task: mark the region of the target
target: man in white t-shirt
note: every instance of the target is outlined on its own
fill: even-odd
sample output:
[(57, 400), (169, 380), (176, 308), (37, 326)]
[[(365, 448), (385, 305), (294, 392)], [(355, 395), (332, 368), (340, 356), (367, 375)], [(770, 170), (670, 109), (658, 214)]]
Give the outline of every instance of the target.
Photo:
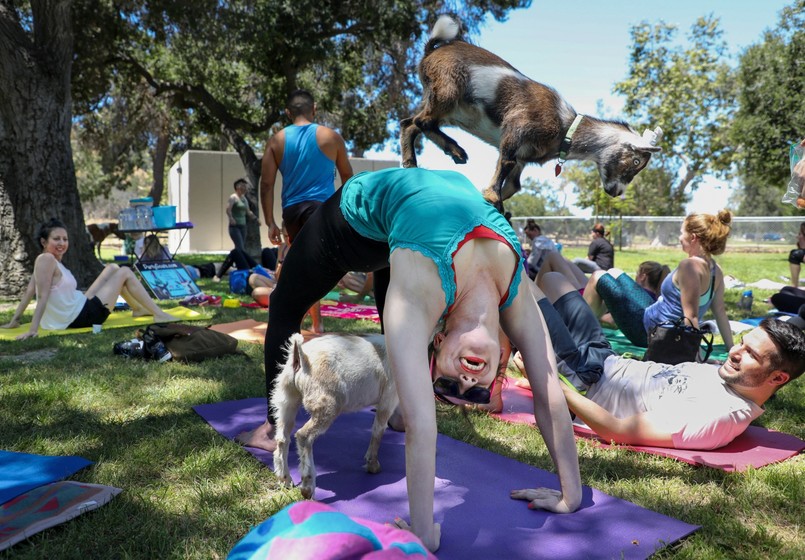
[(728, 359), (721, 365), (690, 363), (671, 365), (639, 361), (618, 356), (610, 349), (595, 317), (576, 289), (558, 273), (549, 273), (544, 284), (545, 296), (539, 303), (548, 326), (561, 371), (574, 387), (563, 385), (569, 407), (574, 414), (605, 440), (623, 444), (647, 445), (683, 449), (714, 449), (726, 445), (745, 430), (750, 423), (764, 412), (763, 405), (779, 388), (802, 374), (805, 367), (805, 317), (795, 317), (788, 321), (767, 318), (756, 328), (744, 335), (743, 340), (730, 349)]

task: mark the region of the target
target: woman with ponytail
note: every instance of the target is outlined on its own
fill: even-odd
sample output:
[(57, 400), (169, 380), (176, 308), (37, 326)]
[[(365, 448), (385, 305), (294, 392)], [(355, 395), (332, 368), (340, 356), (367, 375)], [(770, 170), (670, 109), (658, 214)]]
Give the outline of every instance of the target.
[(596, 314), (600, 315), (605, 304), (617, 325), (632, 343), (641, 347), (647, 347), (647, 333), (656, 325), (685, 317), (697, 328), (707, 310), (711, 308), (725, 344), (729, 349), (734, 343), (725, 308), (723, 272), (712, 257), (724, 253), (729, 234), (732, 215), (728, 210), (722, 210), (716, 215), (695, 213), (686, 217), (681, 227), (679, 239), (683, 250), (688, 256), (660, 283), (660, 292), (656, 301), (632, 279), (619, 271), (595, 272), (583, 296)]

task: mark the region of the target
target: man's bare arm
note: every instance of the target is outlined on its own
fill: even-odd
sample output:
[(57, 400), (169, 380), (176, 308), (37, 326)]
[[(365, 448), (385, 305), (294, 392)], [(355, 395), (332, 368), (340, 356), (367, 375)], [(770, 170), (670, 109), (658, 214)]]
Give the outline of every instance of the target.
[(276, 222), (274, 215), (274, 200), (275, 184), (277, 176), (279, 159), (281, 155), (278, 151), (279, 144), (278, 137), (281, 133), (279, 133), (273, 137), (269, 141), (262, 159), (260, 185), (260, 198), (262, 210), (265, 217), (268, 228), (268, 235), (269, 239), (273, 244), (278, 245), (282, 242), (281, 231)]

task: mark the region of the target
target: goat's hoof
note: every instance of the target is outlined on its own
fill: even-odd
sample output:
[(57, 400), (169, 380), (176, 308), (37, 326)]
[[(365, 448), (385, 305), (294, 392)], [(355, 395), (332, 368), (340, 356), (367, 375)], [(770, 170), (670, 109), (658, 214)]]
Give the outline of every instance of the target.
[(300, 491), (304, 499), (312, 499), (313, 497), (314, 492), (315, 488), (313, 487), (304, 485), (300, 487)]
[(452, 152), (448, 152), (448, 154), (453, 160), (455, 164), (466, 164), (468, 160), (468, 155), (462, 148), (460, 151)]
[(277, 473), (277, 477), (279, 481), (283, 486), (288, 487), (292, 487), (293, 483), (292, 479), (289, 474), (282, 475), (278, 474)]
[(402, 163), (402, 167), (405, 168), (416, 168), (417, 164), (416, 160), (404, 160)]
[(371, 474), (378, 474), (381, 470), (380, 464), (378, 460), (370, 460), (364, 465), (364, 469)]

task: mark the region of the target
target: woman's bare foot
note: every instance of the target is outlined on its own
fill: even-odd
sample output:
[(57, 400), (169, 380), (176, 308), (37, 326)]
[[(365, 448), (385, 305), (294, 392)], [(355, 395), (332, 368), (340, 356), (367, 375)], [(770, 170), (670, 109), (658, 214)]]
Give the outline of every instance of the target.
[(251, 431), (239, 433), (235, 438), (235, 441), (242, 445), (262, 449), (269, 452), (275, 452), (277, 445), (275, 438), (275, 427), (267, 421)]
[(154, 314), (154, 322), (169, 322), (176, 321), (178, 317), (174, 317), (174, 316), (163, 311), (156, 314)]

